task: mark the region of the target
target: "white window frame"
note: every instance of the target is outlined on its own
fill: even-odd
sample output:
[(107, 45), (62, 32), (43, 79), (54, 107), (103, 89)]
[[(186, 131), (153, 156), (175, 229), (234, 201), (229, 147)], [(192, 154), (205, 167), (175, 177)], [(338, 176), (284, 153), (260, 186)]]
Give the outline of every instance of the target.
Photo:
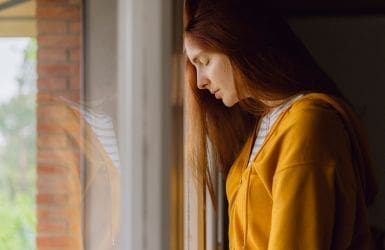
[(171, 107), (170, 103), (171, 61), (171, 32), (172, 28), (171, 17), (171, 1), (127, 0), (118, 0), (118, 125), (120, 150), (122, 167), (122, 212), (120, 245), (122, 249), (169, 249), (170, 243), (170, 217), (169, 213), (170, 197), (169, 193), (170, 165)]
[[(118, 119), (119, 143), (122, 167), (122, 211), (120, 249), (171, 249), (172, 241), (170, 219), (170, 183), (172, 174), (171, 164), (171, 116), (172, 106), (171, 102), (172, 58), (172, 0), (159, 1), (137, 0), (118, 0)], [(221, 236), (218, 231), (213, 208), (206, 192), (202, 187), (196, 187), (186, 164), (184, 170), (184, 246), (185, 250), (195, 250), (214, 249), (221, 240)]]

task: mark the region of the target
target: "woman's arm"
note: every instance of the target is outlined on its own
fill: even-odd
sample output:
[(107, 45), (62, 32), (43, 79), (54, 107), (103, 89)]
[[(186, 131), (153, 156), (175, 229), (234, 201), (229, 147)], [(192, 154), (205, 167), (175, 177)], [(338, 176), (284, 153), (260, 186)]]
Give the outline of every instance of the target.
[(335, 210), (335, 167), (332, 162), (329, 166), (317, 166), (317, 163), (309, 163), (307, 164), (295, 165), (286, 168), (277, 173), (274, 179), (273, 188), (273, 203), (271, 229), (268, 249), (272, 250), (281, 249), (296, 249), (323, 250), (330, 249), (333, 232), (333, 225)]
[(281, 143), (281, 151), (276, 172), (275, 171), (272, 187), (272, 196), (273, 202), (271, 228), (269, 240), (269, 250), (288, 249), (297, 249), (326, 250), (336, 246), (336, 244), (344, 249), (349, 246), (353, 232), (354, 225), (356, 198), (356, 187), (351, 159), (350, 143), (342, 122), (337, 113), (329, 107), (321, 106), (313, 104), (292, 110), (286, 129), (282, 134)]

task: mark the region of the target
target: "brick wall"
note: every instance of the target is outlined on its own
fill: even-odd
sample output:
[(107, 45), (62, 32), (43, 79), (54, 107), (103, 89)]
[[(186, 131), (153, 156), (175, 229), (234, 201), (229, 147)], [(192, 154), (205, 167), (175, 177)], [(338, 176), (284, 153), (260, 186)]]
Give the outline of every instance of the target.
[(81, 136), (79, 119), (72, 115), (63, 98), (76, 102), (80, 101), (81, 67), (81, 44), (82, 38), (81, 23), (81, 0), (37, 0), (36, 16), (37, 20), (38, 66), (37, 123), (37, 194), (36, 198), (37, 210), (37, 235), (36, 242), (38, 250), (47, 250), (82, 249), (81, 226), (80, 163), (79, 144)]

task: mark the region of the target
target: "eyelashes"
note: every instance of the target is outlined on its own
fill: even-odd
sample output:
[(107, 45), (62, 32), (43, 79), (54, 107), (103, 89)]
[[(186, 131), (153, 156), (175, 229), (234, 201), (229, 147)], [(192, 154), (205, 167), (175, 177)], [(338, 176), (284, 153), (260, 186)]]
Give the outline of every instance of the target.
[(210, 59), (207, 57), (200, 57), (202, 58), (194, 59), (192, 63), (195, 67), (204, 66), (208, 66), (210, 63)]
[(210, 62), (211, 61), (207, 58), (204, 58), (200, 60), (201, 65), (207, 66)]

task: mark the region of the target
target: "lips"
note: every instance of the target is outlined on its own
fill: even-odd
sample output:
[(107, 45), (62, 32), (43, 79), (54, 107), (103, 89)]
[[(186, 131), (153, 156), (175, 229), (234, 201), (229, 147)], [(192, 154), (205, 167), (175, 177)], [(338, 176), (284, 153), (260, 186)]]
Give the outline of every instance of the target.
[(216, 100), (217, 99), (220, 99), (221, 98), (219, 94), (219, 89), (215, 89), (217, 90), (209, 90), (211, 94), (215, 95)]
[(214, 94), (217, 100), (218, 99), (220, 98), (219, 91), (219, 90), (216, 90), (214, 93)]

